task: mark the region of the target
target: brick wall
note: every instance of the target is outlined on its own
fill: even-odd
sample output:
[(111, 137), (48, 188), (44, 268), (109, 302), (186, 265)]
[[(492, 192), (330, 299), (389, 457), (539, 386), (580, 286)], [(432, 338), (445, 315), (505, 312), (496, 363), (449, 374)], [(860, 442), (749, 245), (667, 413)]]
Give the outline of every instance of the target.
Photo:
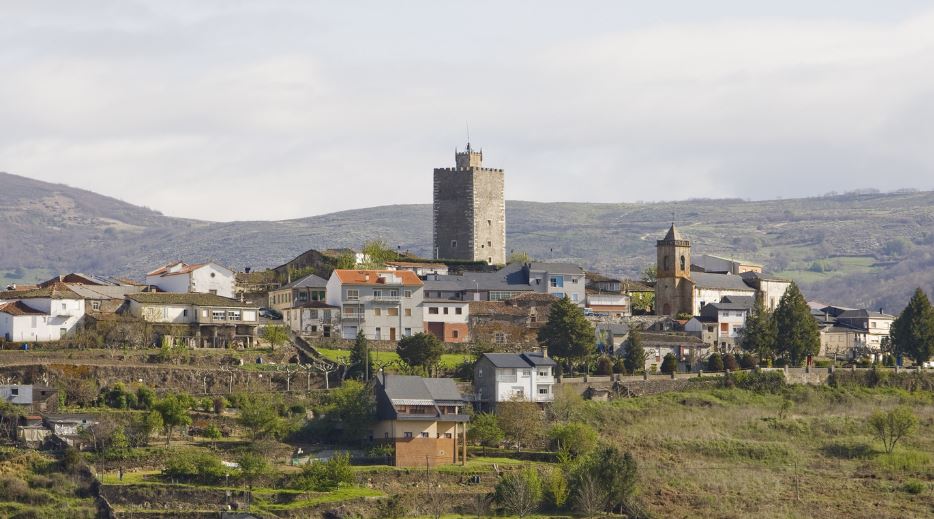
[(426, 456), (429, 466), (455, 463), (455, 440), (451, 438), (426, 438), (416, 437), (408, 439), (398, 438), (395, 442), (395, 465), (402, 467), (424, 467), (426, 463)]

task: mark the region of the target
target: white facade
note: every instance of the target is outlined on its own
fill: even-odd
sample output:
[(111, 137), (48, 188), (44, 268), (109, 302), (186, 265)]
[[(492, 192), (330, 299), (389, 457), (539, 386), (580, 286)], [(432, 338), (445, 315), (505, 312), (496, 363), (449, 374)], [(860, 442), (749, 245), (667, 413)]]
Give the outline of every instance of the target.
[[(475, 387), (479, 401), (491, 403), (521, 400), (536, 402), (551, 402), (554, 398), (554, 362), (536, 354), (485, 354), (477, 362), (474, 369)], [(529, 362), (528, 358), (537, 359), (537, 363)]]
[(438, 322), (452, 324), (468, 324), (469, 320), (469, 301), (428, 301), (423, 303), (422, 307), (423, 313), (423, 321), (428, 322)]
[(341, 334), (344, 339), (353, 339), (361, 329), (367, 339), (396, 341), (404, 337), (423, 332), (423, 288), (421, 280), (411, 271), (346, 270), (335, 270), (329, 278), (326, 291), (328, 304), (339, 308), (341, 316)]
[(224, 297), (233, 298), (235, 289), (235, 273), (231, 270), (212, 262), (196, 265), (190, 265), (180, 262), (163, 266), (147, 274), (146, 283), (164, 292), (181, 293), (191, 292), (215, 294)]
[(744, 290), (728, 289), (703, 288), (695, 286), (694, 291), (694, 303), (693, 315), (700, 315), (701, 308), (707, 304), (714, 303), (719, 303), (724, 297), (731, 296), (756, 296), (756, 291), (751, 288)]
[[(0, 311), (0, 336), (10, 341), (24, 342), (33, 341), (38, 342), (57, 341), (79, 329), (85, 312), (85, 303), (83, 299), (31, 298), (20, 300), (20, 303), (31, 309), (30, 313)], [(0, 301), (2, 303), (10, 301)]]

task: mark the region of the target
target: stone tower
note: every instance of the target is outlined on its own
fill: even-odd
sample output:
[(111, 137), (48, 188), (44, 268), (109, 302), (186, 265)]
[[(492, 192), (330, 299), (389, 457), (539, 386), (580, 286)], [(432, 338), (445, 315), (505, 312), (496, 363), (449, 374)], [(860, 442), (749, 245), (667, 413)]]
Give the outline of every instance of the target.
[(656, 296), (656, 314), (674, 316), (680, 313), (693, 314), (693, 301), (694, 285), (691, 278), (690, 242), (683, 237), (673, 223), (663, 239), (657, 241), (657, 272), (655, 292)]
[(484, 168), (482, 164), (483, 152), (474, 151), (468, 142), (465, 152), (455, 151), (455, 168), (434, 168), (433, 215), (433, 254), (436, 259), (455, 259), (487, 262), (491, 264), (504, 264), (506, 260), (505, 227), (504, 175), (503, 169)]

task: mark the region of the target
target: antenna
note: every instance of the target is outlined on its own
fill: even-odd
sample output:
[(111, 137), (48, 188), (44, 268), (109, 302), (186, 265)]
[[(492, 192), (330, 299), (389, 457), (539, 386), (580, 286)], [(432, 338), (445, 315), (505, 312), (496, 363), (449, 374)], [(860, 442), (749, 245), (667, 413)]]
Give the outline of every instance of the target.
[(465, 121), (467, 140), (467, 146), (469, 152), (470, 150), (470, 142), (469, 125), (469, 121)]

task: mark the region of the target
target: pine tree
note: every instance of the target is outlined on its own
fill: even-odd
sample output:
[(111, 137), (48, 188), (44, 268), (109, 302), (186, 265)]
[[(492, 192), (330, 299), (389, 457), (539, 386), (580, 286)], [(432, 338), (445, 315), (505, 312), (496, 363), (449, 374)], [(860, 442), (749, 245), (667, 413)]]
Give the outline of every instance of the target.
[(369, 352), (368, 342), (362, 330), (357, 333), (357, 335), (353, 346), (350, 353), (349, 364), (347, 376), (351, 378), (366, 379), (373, 374), (373, 369), (372, 358)]
[(774, 314), (776, 334), (777, 351), (787, 358), (793, 366), (798, 366), (810, 355), (816, 355), (820, 349), (820, 339), (818, 326), (816, 321), (811, 314), (809, 306), (795, 283), (791, 283), (782, 298)]
[(898, 355), (907, 355), (917, 364), (921, 364), (931, 359), (934, 354), (934, 310), (926, 294), (919, 287), (915, 292), (909, 303), (892, 325), (891, 330), (892, 343), (894, 352)]
[(538, 333), (538, 342), (547, 347), (548, 355), (564, 360), (580, 360), (595, 353), (595, 334), (593, 326), (585, 317), (582, 309), (565, 297), (551, 304), (548, 320)]
[(642, 345), (641, 332), (637, 329), (632, 329), (629, 334), (628, 343), (624, 355), (623, 360), (626, 371), (633, 374), (637, 372), (645, 369), (646, 353)]
[(760, 360), (770, 359), (774, 357), (776, 336), (775, 320), (772, 315), (765, 307), (762, 301), (757, 297), (753, 310), (747, 319), (741, 336), (740, 345), (743, 350), (757, 355)]

